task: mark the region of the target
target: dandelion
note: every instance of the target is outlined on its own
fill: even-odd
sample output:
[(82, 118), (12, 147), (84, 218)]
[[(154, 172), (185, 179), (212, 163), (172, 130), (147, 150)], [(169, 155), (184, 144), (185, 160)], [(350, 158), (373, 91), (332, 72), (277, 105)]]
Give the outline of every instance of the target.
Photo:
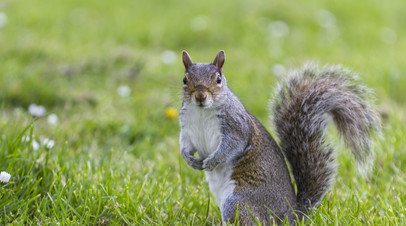
[(199, 31), (205, 30), (207, 27), (207, 20), (206, 16), (201, 15), (196, 17), (191, 20), (190, 25), (192, 30)]
[(175, 62), (176, 60), (176, 56), (175, 52), (174, 52), (170, 50), (168, 50), (164, 51), (161, 55), (161, 61), (165, 64), (171, 64)]
[(288, 35), (290, 30), (288, 25), (285, 22), (281, 21), (275, 21), (273, 22), (272, 22), (268, 25), (268, 29), (271, 35), (277, 38), (279, 38), (284, 37)]
[(4, 12), (0, 12), (0, 28), (5, 26), (7, 22), (7, 16)]
[(168, 107), (165, 111), (165, 116), (170, 119), (174, 119), (178, 117), (179, 115), (179, 114), (178, 110), (172, 107)]
[(31, 104), (30, 104), (28, 108), (29, 113), (33, 116), (36, 117), (40, 117), (44, 115), (46, 111), (45, 107), (41, 105)]
[(8, 183), (11, 177), (12, 176), (8, 173), (4, 171), (3, 170), (0, 174), (0, 182), (7, 183)]
[(390, 69), (389, 74), (391, 78), (395, 80), (399, 79), (402, 75), (402, 70), (396, 67), (394, 67)]
[[(35, 151), (39, 149), (40, 147), (40, 146), (39, 142), (34, 139), (32, 139), (31, 141), (30, 136), (26, 135), (24, 135), (21, 140), (22, 142), (26, 142), (31, 143), (33, 150), (35, 150)], [(47, 139), (48, 138), (44, 139), (47, 140)], [(52, 145), (53, 147), (53, 144)]]
[(51, 149), (54, 145), (55, 144), (54, 140), (48, 139), (50, 138), (45, 138), (43, 141), (43, 145), (45, 145), (47, 149)]
[(23, 136), (22, 137), (21, 141), (25, 142), (29, 142), (30, 140), (30, 136), (25, 135)]
[(334, 14), (327, 10), (323, 9), (321, 10), (319, 10), (317, 14), (318, 14), (318, 22), (321, 27), (326, 28), (331, 28), (335, 27), (336, 22), (336, 18), (335, 18)]
[(38, 142), (34, 139), (32, 141), (32, 146), (35, 151), (39, 149), (40, 146)]
[(395, 31), (390, 28), (386, 27), (385, 27), (381, 29), (380, 35), (381, 41), (385, 43), (386, 44), (390, 44), (388, 45), (394, 44), (397, 40), (397, 35)]
[(47, 118), (47, 122), (52, 125), (54, 125), (58, 124), (59, 120), (58, 116), (55, 114), (54, 113), (50, 114)]
[(286, 70), (284, 66), (280, 64), (276, 64), (272, 66), (272, 70), (273, 74), (279, 77), (281, 77), (286, 74)]
[(128, 86), (122, 85), (123, 86), (119, 86), (117, 89), (117, 92), (119, 96), (123, 97), (127, 97), (131, 94), (131, 90)]

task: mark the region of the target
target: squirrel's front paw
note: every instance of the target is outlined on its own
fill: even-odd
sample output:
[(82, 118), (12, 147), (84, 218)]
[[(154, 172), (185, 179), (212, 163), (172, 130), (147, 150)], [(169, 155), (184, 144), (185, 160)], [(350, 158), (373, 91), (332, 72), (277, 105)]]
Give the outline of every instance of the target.
[(195, 169), (199, 170), (203, 170), (204, 169), (202, 165), (203, 165), (203, 160), (201, 159), (196, 158), (193, 156), (189, 156), (186, 158), (185, 159), (189, 166), (190, 166)]
[(203, 165), (203, 163), (202, 159), (200, 159), (194, 158), (190, 163), (189, 161), (190, 166), (195, 169), (199, 170), (203, 170), (204, 169), (202, 165)]
[(205, 159), (203, 161), (203, 169), (210, 171), (212, 171), (219, 163), (218, 164), (217, 159), (213, 158), (215, 157), (211, 155), (209, 156)]
[(203, 170), (203, 159), (199, 158), (196, 158), (193, 154), (195, 153), (192, 151), (188, 151), (185, 149), (181, 149), (181, 154), (184, 160), (186, 161), (188, 165), (195, 169), (199, 170)]

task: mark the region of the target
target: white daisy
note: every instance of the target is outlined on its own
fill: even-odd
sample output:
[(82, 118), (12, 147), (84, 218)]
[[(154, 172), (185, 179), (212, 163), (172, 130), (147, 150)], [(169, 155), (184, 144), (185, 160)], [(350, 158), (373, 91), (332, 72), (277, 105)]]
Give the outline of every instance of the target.
[(11, 177), (12, 176), (8, 173), (4, 171), (3, 170), (0, 174), (0, 182), (8, 183)]
[(123, 86), (119, 86), (117, 89), (117, 92), (119, 96), (123, 97), (127, 97), (131, 94), (131, 90), (130, 87), (129, 87), (125, 85), (121, 85)]
[(30, 104), (28, 108), (29, 113), (32, 115), (36, 117), (40, 117), (44, 115), (46, 111), (45, 107), (41, 105), (31, 104)]

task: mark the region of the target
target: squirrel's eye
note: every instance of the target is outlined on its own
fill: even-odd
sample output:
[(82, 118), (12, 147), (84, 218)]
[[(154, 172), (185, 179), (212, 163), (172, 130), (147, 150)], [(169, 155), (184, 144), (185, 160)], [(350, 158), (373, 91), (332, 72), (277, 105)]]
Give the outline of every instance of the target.
[(183, 79), (183, 84), (186, 85), (187, 84), (187, 80), (186, 75)]
[(217, 78), (216, 82), (218, 83), (216, 84), (220, 84), (222, 80), (221, 76), (219, 75)]

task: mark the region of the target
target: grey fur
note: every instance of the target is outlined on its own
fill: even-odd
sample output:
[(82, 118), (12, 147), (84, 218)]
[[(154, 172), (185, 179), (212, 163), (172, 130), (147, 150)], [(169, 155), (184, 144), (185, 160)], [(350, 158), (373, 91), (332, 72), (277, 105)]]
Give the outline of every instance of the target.
[(291, 165), (293, 174), (298, 188), (297, 200), (299, 208), (304, 211), (311, 206), (316, 207), (330, 187), (334, 179), (335, 173), (335, 165), (332, 145), (325, 144), (324, 131), (327, 123), (332, 119), (347, 145), (351, 150), (361, 168), (372, 164), (373, 150), (371, 146), (371, 134), (380, 130), (380, 119), (378, 114), (371, 106), (370, 99), (371, 93), (367, 88), (359, 84), (354, 73), (339, 66), (326, 67), (321, 70), (314, 65), (308, 64), (300, 71), (291, 71), (286, 80), (280, 85), (272, 105), (273, 111), (272, 117), (280, 142), (281, 149)]
[[(219, 203), (223, 222), (234, 222), (237, 206), (240, 225), (255, 224), (250, 213), (262, 223), (267, 224), (273, 221), (281, 223), (278, 219), (288, 218), (291, 223), (295, 221), (294, 210), (301, 219), (304, 213), (309, 210), (310, 205), (315, 207), (321, 200), (333, 181), (335, 173), (335, 165), (332, 146), (324, 144), (324, 128), (331, 118), (360, 163), (367, 163), (372, 152), (370, 145), (370, 135), (379, 128), (379, 116), (369, 105), (366, 89), (354, 83), (353, 74), (339, 67), (331, 67), (320, 71), (314, 66), (307, 66), (301, 71), (291, 72), (287, 80), (279, 85), (278, 94), (273, 103), (274, 113), (273, 118), (280, 141), (281, 149), (260, 122), (248, 112), (236, 95), (228, 87), (222, 68), (225, 58), (224, 52), (220, 51), (214, 62), (220, 61), (223, 63), (192, 63), (190, 56), (183, 52), (187, 82), (183, 89), (183, 103), (180, 116), (181, 131), (180, 138), (182, 156), (191, 167), (213, 173), (219, 168), (231, 166), (232, 172), (230, 179), (235, 185), (231, 193)], [(208, 115), (214, 113), (220, 125), (219, 137), (220, 141), (216, 149), (209, 154), (203, 151), (204, 147), (200, 147), (187, 142), (192, 138), (196, 139), (195, 135), (190, 133), (189, 127), (190, 119), (197, 109), (192, 106), (200, 106), (197, 114)], [(295, 194), (286, 163), (285, 156), (290, 164), (299, 191)], [(210, 106), (201, 100), (203, 96), (214, 100)], [(215, 82), (216, 76), (221, 76), (222, 80), (221, 86)], [(194, 152), (199, 152), (199, 159), (193, 156)]]

